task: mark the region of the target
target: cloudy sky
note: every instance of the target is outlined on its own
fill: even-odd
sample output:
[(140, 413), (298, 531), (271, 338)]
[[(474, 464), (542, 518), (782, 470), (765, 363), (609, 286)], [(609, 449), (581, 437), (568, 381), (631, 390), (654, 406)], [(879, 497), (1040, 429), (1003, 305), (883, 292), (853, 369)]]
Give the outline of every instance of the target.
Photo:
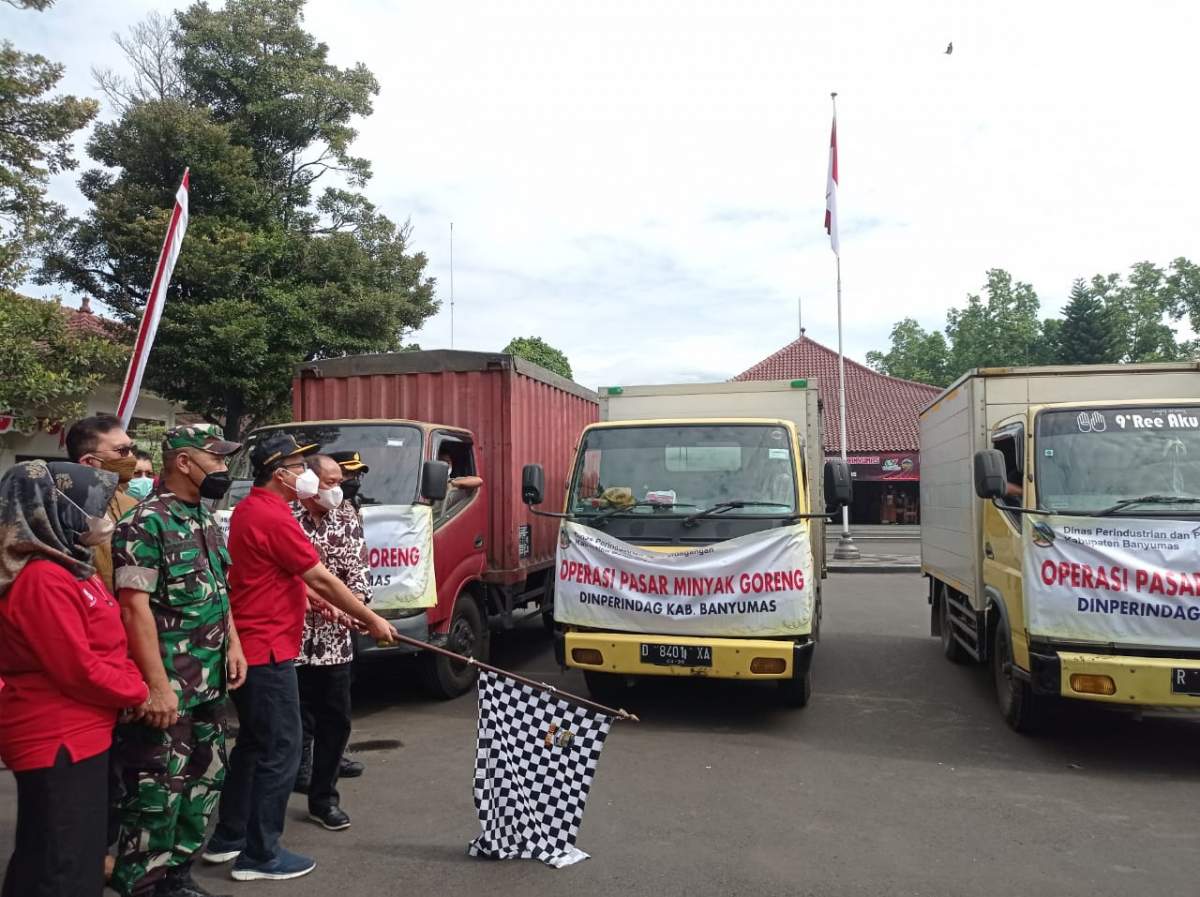
[[(906, 315), (940, 328), (947, 308), (979, 288), (989, 267), (1002, 267), (1035, 286), (1048, 314), (1060, 309), (1074, 277), (1125, 269), (1136, 260), (1200, 259), (1200, 181), (1197, 172), (1200, 5), (1193, 2), (853, 2), (842, 3), (525, 0), (437, 3), (396, 0), (309, 0), (307, 22), (340, 65), (363, 61), (383, 86), (356, 148), (376, 169), (368, 193), (393, 219), (413, 221), (413, 246), (428, 253), (444, 308), (415, 338), (427, 349), (450, 346), (450, 223), (454, 223), (455, 347), (495, 351), (516, 335), (538, 335), (567, 352), (579, 380), (589, 386), (729, 378), (796, 337), (798, 296), (809, 336), (836, 346), (835, 260), (822, 227), (832, 90), (838, 91), (845, 344), (851, 358), (886, 345), (891, 323)], [(120, 64), (110, 37), (147, 13), (185, 5), (164, 0), (59, 0), (48, 13), (17, 12), (0, 3), (0, 32), (21, 47), (67, 63), (66, 90), (95, 95), (89, 66)], [(73, 176), (55, 181), (55, 198), (79, 208)]]

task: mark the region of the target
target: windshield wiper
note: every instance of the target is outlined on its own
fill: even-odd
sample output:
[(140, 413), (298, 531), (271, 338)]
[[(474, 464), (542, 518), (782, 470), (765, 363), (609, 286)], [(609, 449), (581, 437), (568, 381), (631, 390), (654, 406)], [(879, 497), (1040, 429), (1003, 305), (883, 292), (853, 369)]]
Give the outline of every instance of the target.
[[(688, 516), (681, 521), (685, 527), (693, 527), (701, 520), (731, 510), (749, 507), (781, 507), (780, 503), (776, 502), (746, 501), (735, 500), (718, 503)], [(776, 515), (790, 518), (796, 516), (793, 512), (785, 515)]]
[[(601, 522), (637, 507), (650, 507), (658, 509), (672, 509), (679, 505), (658, 502), (638, 501), (626, 505), (609, 508), (594, 516), (586, 515), (578, 515), (580, 520), (586, 520), (590, 524)], [(686, 506), (695, 506), (682, 503)]]
[(1124, 499), (1105, 509), (1095, 513), (1097, 517), (1108, 516), (1130, 506), (1139, 504), (1152, 503), (1172, 505), (1177, 504), (1200, 504), (1200, 497), (1160, 495), (1153, 494), (1139, 497)]

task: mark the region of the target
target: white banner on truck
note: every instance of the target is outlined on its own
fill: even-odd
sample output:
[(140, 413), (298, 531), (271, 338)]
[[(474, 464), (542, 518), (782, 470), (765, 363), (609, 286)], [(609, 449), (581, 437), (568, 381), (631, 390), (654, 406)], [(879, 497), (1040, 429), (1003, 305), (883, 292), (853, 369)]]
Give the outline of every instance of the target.
[(794, 524), (676, 553), (661, 553), (623, 542), (595, 529), (564, 520), (560, 531), (555, 598), (555, 619), (563, 623), (620, 631), (684, 635), (753, 637), (809, 634), (812, 620), (812, 558), (806, 526)]
[(1024, 592), (1027, 626), (1031, 635), (1093, 642), (1189, 649), (1200, 649), (1200, 522), (1179, 520), (1050, 516), (1035, 519), (1027, 515), (1024, 521)]
[(433, 607), (437, 602), (436, 581), (433, 562), (432, 511), (428, 505), (367, 505), (362, 511), (372, 590), (371, 608), (377, 610)]

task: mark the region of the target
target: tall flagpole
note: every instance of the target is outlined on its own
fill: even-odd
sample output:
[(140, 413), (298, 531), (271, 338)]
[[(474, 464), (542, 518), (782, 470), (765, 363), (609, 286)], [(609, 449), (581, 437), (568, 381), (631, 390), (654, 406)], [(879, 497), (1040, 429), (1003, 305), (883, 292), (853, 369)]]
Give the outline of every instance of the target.
[(189, 202), (190, 170), (185, 168), (180, 185), (175, 195), (175, 202), (153, 277), (151, 289), (144, 309), (124, 382), (119, 397), (116, 414), (123, 428), (128, 430), (139, 394), (143, 377), (158, 328), (170, 281), (187, 227)]
[[(838, 333), (839, 411), (839, 441), (841, 460), (847, 463), (847, 419), (843, 338), (842, 285), (840, 266), (840, 241), (837, 231), (838, 225), (836, 203), (837, 176), (836, 135), (836, 92), (831, 92), (833, 111), (833, 127), (831, 138), (830, 178), (834, 194), (830, 233), (835, 251)], [(834, 553), (835, 559), (850, 560), (860, 558), (860, 553), (850, 534), (848, 506), (842, 505), (842, 532)]]
[(454, 286), (454, 261), (453, 254), (454, 232), (454, 225), (452, 220), (450, 223), (450, 249), (449, 253), (450, 257), (450, 348), (454, 349), (454, 313), (455, 309)]

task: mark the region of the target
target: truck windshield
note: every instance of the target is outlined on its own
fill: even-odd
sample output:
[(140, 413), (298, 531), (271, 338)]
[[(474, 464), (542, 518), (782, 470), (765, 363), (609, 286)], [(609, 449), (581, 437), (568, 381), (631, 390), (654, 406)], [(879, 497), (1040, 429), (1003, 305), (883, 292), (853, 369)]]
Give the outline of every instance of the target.
[(796, 480), (789, 433), (783, 427), (764, 425), (680, 425), (595, 429), (586, 434), (581, 445), (569, 495), (569, 511), (581, 518), (626, 508), (630, 515), (676, 514), (682, 517), (723, 502), (755, 503), (753, 507), (731, 509), (721, 516), (775, 515), (796, 510)]
[(1035, 445), (1037, 493), (1041, 506), (1065, 512), (1096, 513), (1126, 500), (1147, 496), (1163, 496), (1167, 501), (1135, 501), (1119, 511), (1126, 516), (1193, 515), (1200, 510), (1200, 502), (1178, 502), (1179, 497), (1200, 497), (1200, 405), (1181, 406), (1175, 405), (1044, 411), (1038, 414)]
[(229, 466), (234, 481), (229, 494), (227, 507), (231, 507), (249, 492), (252, 476), (249, 454), (257, 440), (279, 432), (291, 433), (300, 445), (319, 444), (319, 452), (358, 451), (369, 472), (361, 475), (360, 495), (363, 505), (397, 505), (411, 504), (416, 500), (422, 455), (422, 431), (415, 427), (403, 425), (370, 424), (298, 425), (254, 431), (246, 438), (244, 447), (231, 460)]

